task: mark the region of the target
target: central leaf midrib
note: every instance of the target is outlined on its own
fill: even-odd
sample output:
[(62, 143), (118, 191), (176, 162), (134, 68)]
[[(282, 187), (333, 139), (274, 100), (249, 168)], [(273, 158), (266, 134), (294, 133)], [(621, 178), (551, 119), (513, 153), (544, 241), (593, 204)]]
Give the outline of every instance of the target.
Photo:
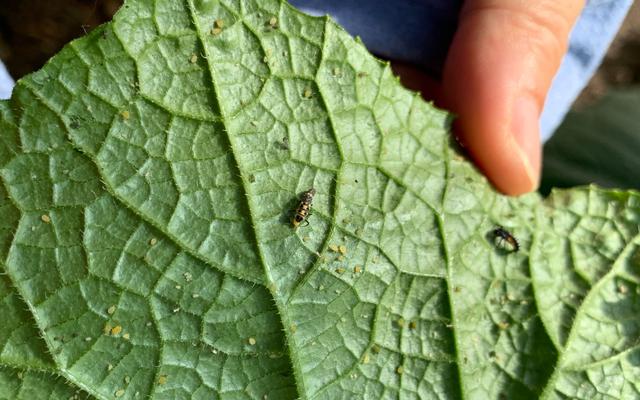
[(452, 331), (455, 354), (455, 362), (459, 385), (458, 386), (459, 393), (461, 398), (465, 398), (465, 385), (462, 372), (462, 357), (460, 353), (461, 346), (456, 327), (457, 323), (453, 298), (454, 290), (452, 283), (451, 272), (451, 250), (448, 245), (445, 235), (445, 226), (444, 215), (446, 215), (444, 210), (451, 177), (450, 154), (446, 139), (443, 143), (443, 147), (445, 174), (445, 187), (443, 191), (441, 200), (442, 210), (440, 213), (435, 213), (439, 232), (441, 237), (444, 254), (445, 268), (446, 273), (444, 279), (447, 286), (447, 296), (451, 317), (451, 323), (453, 327)]
[(197, 21), (196, 10), (192, 0), (187, 0), (187, 6), (198, 41), (205, 55), (207, 70), (211, 83), (213, 91), (213, 96), (217, 107), (221, 115), (221, 124), (224, 126), (225, 136), (228, 142), (234, 167), (239, 171), (240, 183), (245, 195), (246, 201), (245, 205), (249, 214), (248, 218), (253, 236), (253, 244), (264, 271), (264, 277), (266, 281), (266, 285), (275, 303), (283, 330), (285, 346), (288, 346), (288, 353), (298, 396), (305, 397), (306, 391), (304, 387), (304, 380), (302, 376), (302, 370), (292, 348), (293, 341), (287, 329), (291, 324), (284, 309), (285, 304), (282, 303), (276, 292), (277, 288), (273, 280), (263, 254), (258, 237), (258, 233), (255, 228), (255, 219), (250, 200), (251, 196), (250, 187), (245, 180), (237, 155), (234, 142), (227, 126), (227, 119), (219, 98), (219, 90), (217, 86), (214, 72), (208, 61), (213, 59), (210, 54), (203, 38), (203, 35)]

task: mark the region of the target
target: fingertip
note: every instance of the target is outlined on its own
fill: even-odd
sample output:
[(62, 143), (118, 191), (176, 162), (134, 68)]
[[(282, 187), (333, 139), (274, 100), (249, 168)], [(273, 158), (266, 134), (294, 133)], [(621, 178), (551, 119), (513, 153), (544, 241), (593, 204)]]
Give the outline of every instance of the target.
[(539, 184), (541, 169), (541, 153), (540, 124), (541, 106), (538, 100), (528, 95), (524, 95), (514, 100), (514, 106), (511, 113), (511, 123), (510, 130), (514, 143), (512, 146), (518, 154), (524, 173), (521, 179), (523, 187), (516, 194), (521, 194), (536, 190)]
[[(464, 141), (465, 148), (477, 166), (491, 182), (496, 189), (507, 195), (516, 196), (528, 193), (537, 190), (540, 181), (541, 159), (541, 148), (537, 135), (527, 137), (534, 140), (529, 140), (528, 148), (524, 148), (515, 136), (507, 135), (504, 139), (489, 145), (477, 140), (468, 140)], [(456, 128), (457, 132), (461, 128)]]
[(512, 195), (519, 195), (536, 190), (539, 184), (541, 164), (541, 149), (539, 119), (548, 89), (562, 58), (566, 38), (571, 24), (567, 22), (579, 15), (578, 0), (567, 1), (565, 9), (556, 8), (552, 11), (560, 13), (561, 18), (553, 18), (541, 11), (547, 2), (533, 4), (506, 0), (468, 0), (465, 6), (468, 10), (462, 18), (447, 59), (443, 76), (443, 89), (445, 106), (457, 114), (456, 131), (475, 162), (499, 191)]
[(536, 190), (539, 186), (541, 171), (541, 155), (542, 151), (540, 137), (539, 120), (541, 112), (541, 106), (535, 98), (525, 94), (514, 100), (513, 106), (508, 115), (509, 123), (505, 125), (508, 132), (502, 140), (485, 142), (473, 141), (472, 153), (485, 155), (479, 165), (497, 189), (506, 194), (515, 196), (525, 194)]

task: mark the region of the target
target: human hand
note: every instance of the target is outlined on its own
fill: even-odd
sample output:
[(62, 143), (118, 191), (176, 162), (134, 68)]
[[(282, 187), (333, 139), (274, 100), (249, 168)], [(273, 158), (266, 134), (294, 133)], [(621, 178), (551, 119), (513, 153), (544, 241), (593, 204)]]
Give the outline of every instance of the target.
[(395, 69), (410, 86), (436, 98), (437, 102), (457, 115), (454, 131), (476, 164), (500, 191), (510, 195), (517, 195), (536, 190), (539, 183), (541, 162), (539, 119), (552, 80), (566, 51), (569, 33), (584, 5), (584, 0), (543, 0), (532, 2), (524, 0), (466, 0), (463, 5), (457, 30), (447, 56), (441, 85), (435, 87), (417, 76), (417, 72), (400, 65), (394, 65)]
[(539, 182), (541, 159), (539, 119), (549, 87), (565, 53), (570, 31), (584, 5), (584, 0), (544, 0), (533, 2), (521, 0), (466, 0), (460, 15), (459, 26), (447, 57), (443, 77), (444, 104), (459, 116), (455, 127), (461, 140), (476, 163), (498, 189), (507, 194), (516, 195), (536, 190)]

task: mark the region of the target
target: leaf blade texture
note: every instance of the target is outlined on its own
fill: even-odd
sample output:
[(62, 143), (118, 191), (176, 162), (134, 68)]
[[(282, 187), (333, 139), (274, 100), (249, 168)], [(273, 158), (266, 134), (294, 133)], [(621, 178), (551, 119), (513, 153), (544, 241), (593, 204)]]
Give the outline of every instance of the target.
[[(632, 398), (637, 395), (636, 326), (631, 317), (636, 306), (638, 213), (637, 194), (586, 188), (556, 193), (544, 201), (534, 194), (513, 200), (496, 194), (450, 142), (449, 115), (402, 88), (390, 70), (328, 18), (311, 18), (278, 1), (168, 1), (129, 0), (111, 22), (69, 45), (38, 72), (19, 82), (10, 101), (0, 103), (1, 242), (3, 246), (2, 313), (13, 321), (0, 329), (2, 377), (20, 390), (19, 372), (43, 376), (42, 385), (61, 383), (60, 389), (99, 399), (124, 398), (314, 398)], [(293, 229), (290, 220), (301, 193), (315, 187), (309, 224)], [(515, 253), (490, 234), (500, 224), (519, 238), (521, 249)]]

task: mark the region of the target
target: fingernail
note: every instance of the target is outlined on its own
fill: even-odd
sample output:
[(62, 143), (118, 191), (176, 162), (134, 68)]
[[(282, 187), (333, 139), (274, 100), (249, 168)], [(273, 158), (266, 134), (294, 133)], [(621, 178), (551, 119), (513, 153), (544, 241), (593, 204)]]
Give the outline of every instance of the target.
[(540, 135), (540, 107), (535, 99), (529, 96), (524, 96), (519, 98), (515, 101), (512, 115), (511, 128), (511, 132), (517, 146), (517, 151), (522, 162), (522, 166), (529, 180), (530, 192), (538, 188), (540, 177), (541, 152)]

